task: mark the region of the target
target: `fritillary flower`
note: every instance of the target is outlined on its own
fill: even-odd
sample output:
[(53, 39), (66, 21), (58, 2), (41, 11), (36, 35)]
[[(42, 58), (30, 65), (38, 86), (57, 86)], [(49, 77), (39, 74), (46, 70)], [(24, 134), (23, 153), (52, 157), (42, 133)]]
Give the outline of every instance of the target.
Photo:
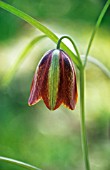
[(63, 50), (59, 49), (55, 49), (48, 51), (41, 59), (36, 69), (34, 77), (32, 83), (30, 92), (30, 96), (28, 102), (28, 103), (30, 106), (35, 104), (39, 102), (42, 98), (44, 102), (48, 109), (53, 110), (57, 109), (61, 104), (63, 104), (67, 107), (72, 110), (76, 108), (75, 107), (77, 100), (77, 91), (76, 76), (74, 66), (72, 61), (70, 58)]

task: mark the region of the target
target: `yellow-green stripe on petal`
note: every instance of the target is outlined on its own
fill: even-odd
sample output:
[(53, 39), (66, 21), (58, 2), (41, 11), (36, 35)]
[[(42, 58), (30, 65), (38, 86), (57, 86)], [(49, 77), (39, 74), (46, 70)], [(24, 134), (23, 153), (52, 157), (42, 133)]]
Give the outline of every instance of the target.
[(53, 110), (54, 110), (54, 109), (56, 105), (58, 93), (59, 82), (60, 78), (60, 70), (59, 59), (60, 51), (56, 49), (56, 50), (53, 51), (51, 60), (51, 64), (49, 69), (48, 80), (48, 84), (49, 88), (48, 86), (49, 92), (48, 90), (49, 96), (49, 101), (50, 109)]

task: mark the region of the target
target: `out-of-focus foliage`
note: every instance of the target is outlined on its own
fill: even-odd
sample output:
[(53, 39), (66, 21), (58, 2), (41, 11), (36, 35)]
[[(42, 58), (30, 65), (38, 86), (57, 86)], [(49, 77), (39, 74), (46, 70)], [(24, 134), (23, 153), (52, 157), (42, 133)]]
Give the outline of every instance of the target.
[[(21, 10), (27, 13), (37, 19), (46, 23), (46, 21), (51, 21), (56, 23), (59, 22), (64, 22), (67, 20), (69, 20), (71, 22), (87, 22), (90, 24), (94, 24), (105, 2), (105, 0), (96, 0), (98, 1), (92, 0), (82, 0), (84, 1), (76, 0), (78, 1), (72, 0), (47, 0), (22, 0), (4, 0), (4, 2), (11, 4)], [(23, 27), (23, 26), (25, 23), (26, 22), (22, 21), (16, 17), (9, 13), (4, 11), (5, 10), (0, 9), (0, 26), (1, 24), (0, 33), (1, 31), (0, 37), (0, 41), (6, 40), (7, 38), (11, 38), (24, 28)], [(110, 27), (109, 16), (110, 18), (110, 11), (108, 11), (103, 23), (102, 24), (102, 25)]]
[[(41, 101), (36, 106), (30, 107), (27, 104), (31, 82), (37, 64), (40, 58), (47, 49), (55, 48), (56, 45), (48, 39), (46, 39), (36, 46), (28, 56), (24, 63), (20, 67), (17, 73), (9, 86), (5, 88), (1, 87), (0, 90), (0, 155), (24, 161), (40, 167), (45, 170), (84, 170), (81, 146), (80, 130), (79, 97), (78, 99), (78, 103), (75, 111), (70, 111), (62, 106), (62, 107), (53, 112), (49, 111)], [(57, 32), (59, 36), (63, 34), (68, 34), (76, 41), (81, 53), (84, 54), (94, 25), (99, 14), (105, 2), (100, 0), (86, 0), (82, 1), (68, 0), (23, 0), (4, 0), (7, 2), (29, 14), (52, 29), (56, 34)], [(110, 80), (97, 68), (91, 64), (88, 64), (86, 70), (86, 119), (90, 159), (92, 169), (97, 170), (110, 170), (110, 163), (109, 159), (110, 155), (110, 92)], [(0, 79), (1, 81), (7, 71), (30, 40), (39, 35), (39, 31), (37, 31), (26, 23), (9, 13), (1, 9), (0, 10)], [(105, 16), (96, 36), (93, 42), (90, 54), (91, 55), (99, 59), (110, 69), (110, 30), (109, 32), (110, 24), (110, 8)], [(9, 164), (0, 162), (0, 170), (18, 170), (22, 169)], [(79, 83), (78, 72), (77, 74), (77, 79)], [(72, 46), (66, 41), (70, 48)]]

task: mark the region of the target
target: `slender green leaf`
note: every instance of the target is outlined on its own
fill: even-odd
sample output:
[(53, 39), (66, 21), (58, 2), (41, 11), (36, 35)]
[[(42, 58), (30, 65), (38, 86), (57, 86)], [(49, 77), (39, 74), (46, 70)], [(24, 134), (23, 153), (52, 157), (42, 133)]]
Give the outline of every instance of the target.
[(41, 40), (47, 36), (45, 35), (41, 35), (41, 36), (34, 38), (25, 48), (19, 56), (18, 56), (16, 61), (15, 62), (7, 72), (4, 76), (2, 81), (2, 85), (4, 86), (8, 85), (14, 76), (21, 63), (22, 63), (27, 56), (30, 51), (31, 51), (35, 44), (39, 42)]
[[(6, 10), (7, 11), (8, 11), (13, 14), (24, 20), (30, 24), (38, 29), (45, 34), (53, 41), (56, 43), (58, 42), (58, 37), (48, 28), (35, 19), (25, 13), (10, 5), (2, 1), (0, 1), (0, 7)], [(77, 57), (76, 56), (62, 41), (61, 45), (62, 47), (68, 54), (72, 59), (74, 63), (75, 63), (78, 68), (80, 68), (80, 64)]]
[(85, 68), (86, 64), (88, 55), (92, 44), (94, 38), (97, 30), (99, 27), (106, 12), (110, 4), (110, 0), (108, 0), (105, 4), (105, 5), (102, 10), (99, 16), (93, 31), (91, 37), (90, 36), (90, 41), (89, 41), (86, 53), (85, 57), (84, 66)]
[(11, 164), (23, 167), (29, 170), (42, 170), (34, 166), (20, 161), (13, 159), (5, 157), (0, 156), (0, 161), (3, 161), (7, 163), (11, 163)]

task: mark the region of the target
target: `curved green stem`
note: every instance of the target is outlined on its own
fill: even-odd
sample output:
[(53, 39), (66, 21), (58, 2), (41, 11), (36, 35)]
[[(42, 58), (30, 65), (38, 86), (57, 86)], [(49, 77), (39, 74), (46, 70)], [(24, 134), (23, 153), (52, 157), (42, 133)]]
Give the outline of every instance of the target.
[(13, 159), (5, 157), (0, 156), (0, 161), (5, 161), (3, 162), (11, 163), (11, 164), (20, 166), (29, 170), (42, 170), (38, 168), (29, 164), (23, 162)]
[(55, 48), (60, 49), (60, 45), (62, 40), (65, 38), (69, 40), (70, 40), (70, 41), (72, 44), (75, 50), (79, 61), (82, 66), (82, 63), (79, 52), (75, 43), (69, 36), (65, 35), (60, 38), (59, 39), (57, 45), (57, 47)]
[[(86, 53), (83, 67), (80, 70), (80, 101), (81, 117), (81, 126), (82, 142), (82, 146), (83, 152), (85, 163), (86, 170), (90, 170), (90, 166), (88, 152), (87, 140), (86, 133), (85, 117), (85, 92), (84, 81), (85, 83), (84, 78), (84, 72), (87, 61), (87, 59), (92, 43), (96, 32), (98, 28), (99, 27), (102, 20), (110, 4), (110, 0), (108, 0), (105, 5), (100, 14), (98, 19), (96, 23), (96, 25), (91, 36), (87, 49)], [(97, 65), (101, 67), (103, 70), (104, 68), (103, 66), (99, 64), (99, 61)], [(95, 62), (96, 64), (96, 61)]]
[[(25, 13), (10, 5), (2, 1), (0, 1), (0, 7), (6, 10), (7, 11), (8, 11), (13, 14), (17, 16), (23, 20), (27, 22), (38, 29), (49, 37), (50, 39), (56, 43), (58, 42), (58, 37), (49, 29), (38, 21)], [(62, 44), (63, 49), (67, 52), (69, 56), (71, 56), (72, 59), (78, 68), (80, 67), (80, 64), (77, 58), (73, 52), (63, 43)]]
[(13, 65), (13, 67), (12, 65), (10, 69), (9, 67), (9, 70), (3, 78), (2, 83), (3, 86), (8, 85), (12, 79), (17, 70), (20, 65), (24, 60), (28, 54), (32, 49), (36, 43), (37, 43), (41, 40), (46, 37), (46, 35), (42, 35), (40, 36), (39, 36), (35, 38), (30, 42), (29, 43), (22, 52), (17, 58), (17, 59)]
[(88, 55), (93, 41), (95, 35), (97, 30), (98, 29), (105, 14), (110, 4), (110, 0), (108, 0), (102, 10), (99, 16), (94, 29), (91, 36), (87, 49), (85, 57), (84, 66), (85, 68), (86, 64)]
[(90, 166), (89, 159), (88, 151), (87, 140), (86, 131), (85, 116), (85, 87), (84, 83), (85, 81), (84, 74), (84, 70), (83, 66), (80, 70), (80, 106), (81, 120), (81, 132), (82, 146), (83, 153), (85, 164), (85, 166), (86, 170), (90, 170)]
[[(100, 68), (103, 73), (109, 78), (110, 78), (110, 70), (102, 63), (97, 59), (91, 56), (88, 56), (87, 61), (91, 62), (92, 63), (98, 67), (99, 68)], [(82, 60), (86, 59), (85, 58), (85, 55), (81, 55)]]

